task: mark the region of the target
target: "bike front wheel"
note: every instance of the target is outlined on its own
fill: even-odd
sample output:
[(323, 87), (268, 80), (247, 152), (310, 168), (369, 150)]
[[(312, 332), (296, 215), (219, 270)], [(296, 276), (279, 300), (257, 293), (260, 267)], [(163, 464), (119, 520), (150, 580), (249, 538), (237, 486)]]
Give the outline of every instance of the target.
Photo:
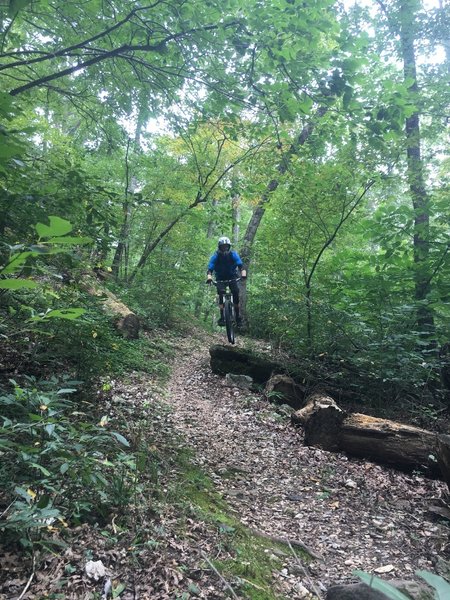
[(233, 308), (232, 304), (230, 300), (225, 300), (224, 311), (226, 330), (228, 340), (231, 344), (235, 344), (234, 322), (233, 317)]

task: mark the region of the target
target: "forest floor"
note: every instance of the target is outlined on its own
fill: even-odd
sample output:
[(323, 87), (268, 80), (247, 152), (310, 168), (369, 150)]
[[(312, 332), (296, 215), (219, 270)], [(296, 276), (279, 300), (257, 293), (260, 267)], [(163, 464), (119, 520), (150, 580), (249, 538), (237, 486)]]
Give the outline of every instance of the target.
[[(269, 404), (261, 394), (228, 386), (224, 379), (210, 372), (209, 345), (224, 342), (220, 334), (209, 335), (195, 330), (176, 342), (170, 380), (158, 389), (149, 376), (134, 372), (121, 381), (112, 381), (112, 389), (101, 410), (130, 424), (128, 438), (145, 437), (145, 448), (152, 461), (147, 481), (137, 484), (125, 515), (119, 511), (101, 526), (83, 525), (66, 533), (64, 550), (24, 561), (11, 552), (1, 558), (5, 574), (0, 583), (0, 600), (40, 598), (91, 599), (112, 598), (149, 600), (205, 598), (306, 599), (324, 598), (328, 588), (333, 584), (355, 582), (354, 569), (377, 574), (385, 579), (413, 579), (416, 569), (426, 569), (449, 577), (449, 523), (429, 509), (442, 501), (447, 491), (442, 482), (425, 478), (417, 473), (407, 474), (366, 461), (303, 446), (302, 430), (292, 427), (286, 408)], [(107, 572), (96, 580), (86, 574), (87, 560), (101, 561)], [(141, 419), (138, 430), (131, 422)], [(244, 338), (237, 344), (248, 345)]]

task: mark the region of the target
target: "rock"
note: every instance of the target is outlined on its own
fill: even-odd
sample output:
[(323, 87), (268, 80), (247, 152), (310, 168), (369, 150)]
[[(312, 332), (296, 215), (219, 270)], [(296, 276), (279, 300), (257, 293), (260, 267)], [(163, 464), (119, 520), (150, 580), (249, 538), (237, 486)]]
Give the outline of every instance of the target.
[(88, 561), (85, 566), (85, 571), (88, 577), (97, 581), (102, 578), (106, 576), (106, 571), (105, 567), (101, 561)]
[(389, 597), (363, 583), (356, 583), (358, 584), (344, 585), (338, 585), (330, 587), (327, 591), (326, 600), (389, 600)]
[(413, 600), (434, 600), (435, 598), (434, 592), (427, 586), (423, 583), (414, 582), (414, 581), (393, 580), (388, 583), (397, 589), (402, 593)]
[[(338, 585), (330, 587), (327, 592), (326, 600), (385, 600), (391, 598), (380, 591), (374, 589), (363, 583), (348, 585)], [(415, 581), (392, 580), (385, 583), (387, 583), (412, 600), (434, 600), (434, 592), (424, 584), (413, 582)]]
[(236, 387), (242, 389), (250, 389), (253, 383), (252, 377), (242, 374), (238, 374), (228, 373), (225, 377), (225, 385), (232, 387)]
[(446, 579), (450, 581), (450, 562), (439, 556), (437, 559), (435, 566), (436, 573)]

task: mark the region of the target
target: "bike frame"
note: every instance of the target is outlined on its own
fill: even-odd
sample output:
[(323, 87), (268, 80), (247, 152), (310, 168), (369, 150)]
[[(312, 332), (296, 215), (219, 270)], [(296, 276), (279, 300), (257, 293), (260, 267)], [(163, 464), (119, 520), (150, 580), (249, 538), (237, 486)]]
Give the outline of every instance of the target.
[(231, 289), (229, 288), (230, 284), (235, 281), (238, 281), (242, 278), (237, 278), (230, 280), (222, 280), (219, 282), (213, 280), (212, 282), (215, 287), (218, 288), (220, 283), (221, 286), (225, 286), (225, 290), (223, 295), (224, 299), (224, 316), (228, 341), (232, 344), (236, 343), (235, 342), (235, 315), (234, 306)]

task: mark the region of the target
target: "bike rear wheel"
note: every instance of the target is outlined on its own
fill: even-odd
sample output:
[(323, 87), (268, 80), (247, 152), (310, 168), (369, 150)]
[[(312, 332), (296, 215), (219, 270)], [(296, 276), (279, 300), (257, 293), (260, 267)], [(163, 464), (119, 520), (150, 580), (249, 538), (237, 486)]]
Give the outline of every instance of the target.
[(232, 304), (230, 300), (226, 299), (224, 306), (224, 314), (228, 341), (232, 344), (236, 343), (235, 342), (234, 324), (233, 319), (233, 308)]

